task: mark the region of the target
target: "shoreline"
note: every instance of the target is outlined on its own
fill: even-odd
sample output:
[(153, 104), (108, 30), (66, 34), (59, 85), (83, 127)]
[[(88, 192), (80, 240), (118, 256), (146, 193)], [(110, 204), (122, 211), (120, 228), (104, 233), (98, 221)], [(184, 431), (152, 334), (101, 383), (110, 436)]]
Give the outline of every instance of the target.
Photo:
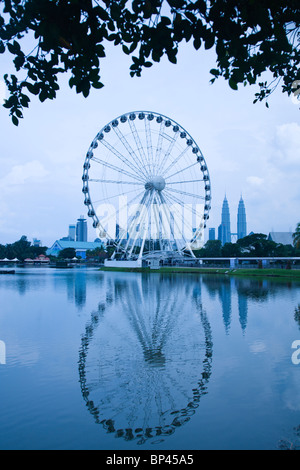
[(215, 268), (171, 267), (162, 267), (159, 269), (142, 268), (110, 267), (100, 267), (101, 271), (119, 272), (152, 273), (170, 273), (168, 274), (181, 273), (206, 274), (226, 275), (246, 277), (275, 278), (300, 281), (300, 270), (274, 269), (270, 269), (266, 268), (262, 269), (257, 268), (255, 269), (245, 269)]

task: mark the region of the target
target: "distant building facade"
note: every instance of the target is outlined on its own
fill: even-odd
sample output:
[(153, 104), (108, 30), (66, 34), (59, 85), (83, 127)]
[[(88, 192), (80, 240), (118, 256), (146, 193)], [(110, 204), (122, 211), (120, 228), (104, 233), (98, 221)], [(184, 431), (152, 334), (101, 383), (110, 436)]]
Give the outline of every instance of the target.
[(87, 222), (83, 215), (81, 215), (81, 217), (77, 220), (76, 229), (76, 241), (79, 242), (87, 242)]
[[(245, 204), (241, 195), (241, 197), (238, 205), (237, 216), (237, 229), (236, 233), (231, 232), (230, 212), (229, 205), (226, 195), (225, 195), (222, 207), (221, 219), (221, 223), (218, 227), (218, 238), (221, 242), (222, 246), (226, 243), (234, 242), (238, 239), (244, 238), (247, 234), (247, 228), (246, 213)], [(209, 239), (211, 239), (210, 236), (210, 231), (209, 234)]]
[(215, 240), (215, 228), (210, 228), (209, 231), (209, 240)]
[(41, 240), (34, 238), (33, 239), (33, 246), (36, 247), (41, 247), (42, 245), (42, 244)]
[(230, 217), (230, 213), (228, 201), (225, 194), (225, 196), (222, 207), (221, 222), (220, 226), (218, 228), (218, 238), (221, 242), (222, 246), (226, 243), (230, 243), (231, 242), (231, 238)]
[(52, 247), (47, 250), (47, 256), (51, 255), (54, 256), (58, 256), (60, 251), (66, 248), (74, 248), (76, 253), (76, 257), (81, 257), (82, 259), (86, 259), (86, 250), (92, 250), (103, 247), (104, 249), (104, 245), (101, 241), (93, 242), (86, 242), (88, 241), (82, 242), (76, 241), (60, 240), (56, 240), (52, 246)]
[(69, 224), (69, 228), (68, 237), (70, 241), (75, 241), (76, 239), (76, 226), (75, 224), (71, 224), (70, 226)]
[(238, 205), (237, 222), (237, 239), (239, 239), (244, 238), (247, 234), (247, 229), (246, 214), (245, 205), (241, 195), (241, 197)]

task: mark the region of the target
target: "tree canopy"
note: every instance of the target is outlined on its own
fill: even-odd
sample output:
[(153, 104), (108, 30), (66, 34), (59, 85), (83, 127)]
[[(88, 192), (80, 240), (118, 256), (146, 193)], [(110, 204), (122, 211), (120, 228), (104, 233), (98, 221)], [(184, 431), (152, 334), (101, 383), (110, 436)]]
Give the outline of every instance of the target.
[(27, 258), (35, 258), (42, 254), (45, 255), (46, 253), (47, 247), (41, 247), (32, 245), (24, 234), (19, 240), (13, 243), (4, 245), (0, 244), (0, 259), (8, 258), (9, 260), (16, 258), (22, 261)]
[[(29, 106), (30, 94), (37, 95), (41, 101), (55, 98), (59, 87), (58, 78), (60, 74), (69, 72), (69, 85), (87, 97), (92, 87), (99, 89), (103, 87), (100, 75), (100, 61), (106, 54), (105, 47), (108, 41), (122, 48), (123, 52), (132, 57), (130, 76), (141, 76), (143, 68), (151, 66), (165, 55), (175, 65), (181, 42), (191, 42), (196, 50), (214, 48), (216, 53), (216, 65), (211, 71), (212, 83), (219, 77), (223, 77), (235, 91), (240, 84), (260, 86), (253, 101), (266, 100), (280, 82), (283, 92), (290, 94), (300, 88), (299, 55), (299, 41), (300, 9), (298, 0), (123, 0), (0, 0), (0, 53), (8, 52), (12, 55), (16, 74), (6, 74), (4, 78), (10, 95), (4, 105), (9, 110), (15, 125), (23, 115), (23, 109)], [(268, 70), (271, 81), (264, 81), (262, 76)]]
[(259, 233), (254, 233), (240, 239), (235, 243), (226, 243), (222, 246), (220, 240), (208, 240), (200, 250), (195, 250), (196, 257), (207, 257), (218, 258), (222, 257), (226, 258), (235, 257), (280, 257), (299, 256), (300, 254), (299, 250), (300, 246), (284, 245), (280, 244), (268, 239), (267, 235)]
[(293, 234), (293, 239), (294, 245), (296, 248), (300, 248), (300, 222), (299, 222), (296, 227), (295, 232)]
[(74, 248), (65, 248), (60, 251), (58, 257), (64, 259), (74, 259), (72, 258), (76, 257), (76, 252)]

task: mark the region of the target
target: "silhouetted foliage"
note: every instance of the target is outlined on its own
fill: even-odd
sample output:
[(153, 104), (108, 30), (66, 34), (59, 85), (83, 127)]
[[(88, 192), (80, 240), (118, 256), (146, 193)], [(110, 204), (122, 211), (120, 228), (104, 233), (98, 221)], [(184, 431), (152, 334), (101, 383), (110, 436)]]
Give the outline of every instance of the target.
[[(54, 99), (59, 88), (58, 75), (67, 72), (71, 75), (68, 83), (87, 98), (91, 87), (99, 89), (103, 87), (100, 77), (100, 62), (106, 55), (105, 46), (106, 40), (122, 48), (123, 52), (132, 57), (130, 76), (141, 76), (142, 70), (158, 62), (166, 55), (171, 63), (176, 63), (181, 42), (192, 42), (194, 49), (216, 49), (216, 65), (211, 71), (212, 83), (219, 77), (223, 77), (232, 89), (237, 90), (239, 85), (249, 85), (258, 84), (259, 88), (254, 101), (266, 99), (281, 82), (283, 92), (292, 93), (295, 82), (299, 77), (299, 35), (300, 13), (298, 0), (253, 0), (249, 1), (231, 0), (132, 0), (0, 0), (3, 9), (0, 19), (0, 53), (7, 51), (12, 54), (14, 66), (18, 75), (4, 75), (10, 95), (4, 106), (10, 110), (13, 122), (17, 125), (24, 107), (28, 107), (30, 100), (28, 94), (37, 95), (42, 102), (48, 99)], [(261, 77), (267, 70), (272, 82), (263, 81)]]

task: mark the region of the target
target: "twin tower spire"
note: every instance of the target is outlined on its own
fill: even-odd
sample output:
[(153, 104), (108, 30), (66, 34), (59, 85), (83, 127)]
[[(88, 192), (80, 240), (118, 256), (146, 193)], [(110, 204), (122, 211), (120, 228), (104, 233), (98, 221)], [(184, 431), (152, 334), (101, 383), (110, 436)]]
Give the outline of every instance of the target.
[(241, 197), (238, 205), (237, 220), (237, 232), (232, 234), (231, 230), (230, 219), (230, 214), (228, 201), (226, 195), (225, 196), (222, 207), (221, 223), (218, 228), (218, 238), (221, 242), (223, 246), (226, 243), (232, 243), (232, 237), (236, 236), (238, 240), (239, 239), (245, 237), (247, 234), (246, 214), (245, 205), (242, 196)]

